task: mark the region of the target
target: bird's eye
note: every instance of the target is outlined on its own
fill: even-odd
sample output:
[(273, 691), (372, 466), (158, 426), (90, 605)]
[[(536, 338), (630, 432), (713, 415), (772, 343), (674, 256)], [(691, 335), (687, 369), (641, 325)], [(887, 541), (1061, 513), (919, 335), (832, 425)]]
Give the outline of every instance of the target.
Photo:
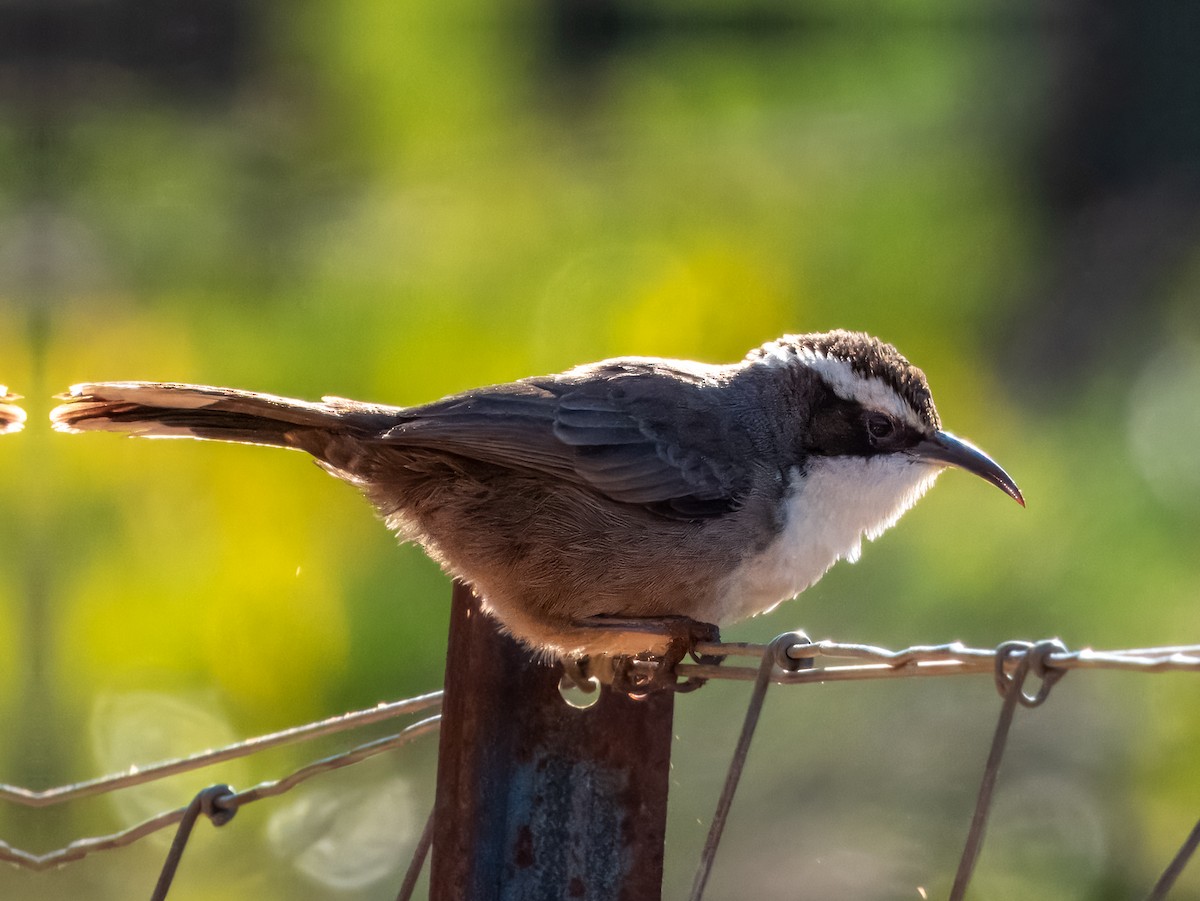
[(884, 414), (877, 413), (867, 415), (865, 424), (868, 435), (874, 444), (892, 438), (896, 431), (896, 426), (892, 419)]

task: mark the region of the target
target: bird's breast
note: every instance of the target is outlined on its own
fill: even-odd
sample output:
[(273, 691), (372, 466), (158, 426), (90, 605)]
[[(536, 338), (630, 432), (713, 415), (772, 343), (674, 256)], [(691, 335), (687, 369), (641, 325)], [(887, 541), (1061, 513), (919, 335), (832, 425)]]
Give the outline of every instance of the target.
[(782, 527), (766, 548), (748, 557), (729, 574), (717, 596), (714, 622), (729, 622), (768, 611), (814, 584), (838, 559), (858, 560), (863, 538), (874, 539), (893, 524), (928, 488), (941, 470), (903, 458), (882, 456), (878, 457), (832, 457), (813, 460), (803, 476), (797, 467), (788, 474), (789, 489), (783, 500)]

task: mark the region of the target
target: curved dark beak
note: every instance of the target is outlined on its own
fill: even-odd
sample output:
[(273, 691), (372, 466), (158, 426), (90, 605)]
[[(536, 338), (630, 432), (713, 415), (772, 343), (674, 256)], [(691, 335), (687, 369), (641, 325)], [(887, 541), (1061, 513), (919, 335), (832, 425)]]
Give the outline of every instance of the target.
[(1025, 501), (1018, 487), (1008, 474), (984, 452), (970, 443), (944, 431), (938, 431), (909, 449), (909, 453), (920, 460), (960, 468), (979, 476), (1002, 490), (1024, 507)]

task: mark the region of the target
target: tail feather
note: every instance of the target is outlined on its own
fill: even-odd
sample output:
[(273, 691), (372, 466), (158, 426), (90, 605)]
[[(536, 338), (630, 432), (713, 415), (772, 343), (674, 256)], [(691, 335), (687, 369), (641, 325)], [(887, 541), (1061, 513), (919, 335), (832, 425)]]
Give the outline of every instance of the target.
[(384, 409), (335, 399), (324, 402), (311, 402), (260, 393), (208, 386), (145, 382), (106, 382), (78, 384), (60, 398), (65, 402), (50, 412), (53, 428), (65, 432), (102, 431), (122, 432), (148, 437), (186, 437), (288, 447), (297, 446), (293, 436), (307, 431), (354, 430), (369, 428)]
[(22, 429), (26, 418), (25, 410), (12, 403), (19, 399), (18, 395), (9, 394), (4, 386), (0, 385), (0, 434), (15, 432)]

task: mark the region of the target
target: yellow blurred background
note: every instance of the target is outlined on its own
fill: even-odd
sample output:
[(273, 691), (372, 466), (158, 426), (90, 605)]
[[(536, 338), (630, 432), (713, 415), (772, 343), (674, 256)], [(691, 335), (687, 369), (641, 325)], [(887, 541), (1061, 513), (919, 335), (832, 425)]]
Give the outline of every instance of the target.
[[(887, 646), (1059, 636), (1071, 647), (1123, 648), (1200, 642), (1200, 70), (1192, 55), (1200, 14), (1184, 3), (1060, 5), (898, 1), (548, 0), (512, 4), (200, 0), (11, 0), (0, 13), (0, 380), (27, 397), (29, 428), (0, 442), (0, 781), (41, 789), (435, 688), (442, 680), (449, 583), (416, 549), (398, 547), (364, 502), (299, 456), (260, 448), (52, 435), (45, 422), (53, 394), (80, 380), (161, 379), (236, 386), (313, 399), (324, 393), (401, 404), (623, 353), (729, 360), (782, 333), (856, 327), (890, 340), (926, 371), (947, 427), (985, 447), (1015, 476), (1030, 503), (1024, 512), (981, 481), (952, 473), (894, 530), (792, 604), (724, 631), (729, 640), (766, 640), (783, 630)], [(988, 678), (796, 687), (771, 694), (709, 895), (887, 899), (944, 896), (961, 848), (999, 702)], [(1019, 715), (973, 897), (1129, 898), (1145, 894), (1200, 812), (1200, 686), (1194, 676), (1079, 673), (1066, 678), (1043, 709)], [(247, 809), (221, 831), (199, 825), (171, 899), (392, 898), (430, 800), (435, 748), (429, 741)], [(746, 686), (714, 685), (679, 700), (665, 898), (685, 893), (744, 708)], [(49, 812), (0, 808), (0, 839), (39, 852), (181, 805), (211, 781), (248, 787), (340, 746), (326, 741)], [(0, 869), (4, 899), (148, 897), (168, 841), (160, 837), (41, 876)], [(1200, 866), (1192, 865), (1175, 896), (1200, 898)]]

